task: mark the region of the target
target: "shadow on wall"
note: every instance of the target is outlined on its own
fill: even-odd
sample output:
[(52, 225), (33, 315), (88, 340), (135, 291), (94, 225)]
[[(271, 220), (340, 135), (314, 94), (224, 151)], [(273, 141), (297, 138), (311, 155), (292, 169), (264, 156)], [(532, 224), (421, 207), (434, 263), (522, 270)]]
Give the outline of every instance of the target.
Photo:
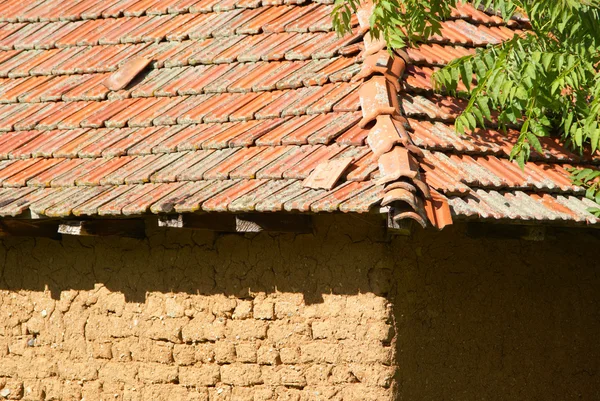
[(178, 229), (149, 229), (145, 240), (110, 237), (105, 238), (65, 236), (61, 241), (16, 237), (3, 239), (0, 246), (0, 290), (51, 291), (53, 298), (58, 299), (62, 290), (91, 290), (100, 283), (110, 291), (124, 294), (127, 301), (144, 303), (147, 292), (170, 292), (207, 295), (220, 294), (242, 298), (248, 297), (253, 293), (291, 292), (304, 294), (305, 302), (322, 302), (322, 294), (352, 294), (374, 292), (380, 295), (388, 292), (394, 263), (391, 249), (385, 237), (381, 220), (366, 216), (325, 216), (316, 218), (314, 234), (221, 234), (207, 231)]
[[(394, 242), (396, 264), (393, 297), (396, 332), (397, 362), (399, 369), (400, 400), (600, 400), (600, 262), (598, 254), (598, 241), (579, 233), (567, 231), (552, 240), (539, 242), (466, 238), (461, 227), (451, 227), (436, 236), (408, 241), (412, 246), (406, 247), (401, 240)], [(405, 252), (418, 255), (408, 263), (401, 263)]]
[(438, 233), (421, 231), (411, 238), (399, 238), (386, 242), (379, 220), (352, 216), (325, 216), (317, 218), (315, 235), (263, 234), (249, 236), (223, 235), (200, 231), (152, 230), (146, 240), (65, 237), (62, 241), (15, 238), (5, 239), (0, 248), (0, 290), (52, 291), (54, 299), (67, 290), (92, 290), (100, 283), (112, 293), (121, 292), (129, 302), (145, 302), (148, 292), (222, 295), (249, 298), (256, 293), (290, 292), (303, 294), (305, 303), (320, 303), (325, 294), (354, 294), (370, 292), (388, 297), (394, 308), (398, 400), (600, 400), (600, 264), (598, 260), (598, 242), (570, 234), (555, 240), (536, 242), (467, 238), (463, 226), (457, 225)]

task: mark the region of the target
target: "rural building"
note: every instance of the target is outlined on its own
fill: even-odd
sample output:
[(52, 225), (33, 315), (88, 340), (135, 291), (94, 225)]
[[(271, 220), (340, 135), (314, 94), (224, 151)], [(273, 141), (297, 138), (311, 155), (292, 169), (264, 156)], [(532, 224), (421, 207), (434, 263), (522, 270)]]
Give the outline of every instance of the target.
[(348, 36), (338, 37), (331, 25), (332, 1), (278, 0), (3, 0), (0, 9), (0, 399), (19, 400), (374, 401), (421, 400), (600, 400), (600, 306), (597, 219), (588, 209), (596, 204), (585, 197), (585, 190), (571, 183), (567, 167), (598, 164), (598, 156), (576, 155), (551, 137), (543, 140), (544, 154), (534, 154), (523, 170), (508, 160), (517, 132), (501, 133), (491, 128), (461, 138), (452, 125), (465, 103), (462, 99), (433, 93), (431, 74), (441, 66), (480, 47), (506, 40), (529, 26), (524, 18), (507, 21), (464, 5), (428, 43), (390, 55), (383, 43), (368, 36), (369, 6), (362, 7)]

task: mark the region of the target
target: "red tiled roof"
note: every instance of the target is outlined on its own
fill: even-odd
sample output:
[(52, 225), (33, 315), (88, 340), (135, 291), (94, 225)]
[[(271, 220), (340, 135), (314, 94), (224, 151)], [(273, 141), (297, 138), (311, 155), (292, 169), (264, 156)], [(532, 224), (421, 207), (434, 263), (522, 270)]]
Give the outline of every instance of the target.
[[(0, 8), (0, 216), (15, 216), (28, 213), (53, 217), (228, 211), (366, 212), (383, 203), (398, 206), (402, 216), (444, 226), (444, 211), (448, 204), (454, 218), (557, 220), (597, 223), (585, 209), (591, 204), (569, 180), (565, 164), (596, 163), (596, 159), (582, 160), (551, 140), (545, 142), (547, 153), (528, 163), (523, 172), (508, 161), (511, 138), (489, 129), (463, 139), (453, 132), (452, 123), (462, 106), (461, 100), (433, 94), (430, 81), (432, 72), (456, 57), (472, 53), (475, 47), (506, 40), (523, 28), (518, 21), (507, 22), (464, 5), (443, 26), (442, 35), (403, 55), (408, 65), (401, 81), (400, 104), (396, 104), (394, 77), (403, 72), (404, 62), (383, 68), (363, 60), (367, 54), (382, 58), (381, 44), (364, 37), (365, 28), (353, 20), (354, 33), (341, 38), (333, 32), (330, 19), (331, 3), (296, 0), (132, 0), (87, 1), (43, 0), (36, 2), (5, 0)], [(302, 183), (321, 162), (348, 158), (353, 160), (332, 189), (310, 189)], [(375, 95), (370, 104), (367, 92), (388, 91), (387, 101)], [(390, 117), (378, 117), (384, 105)], [(151, 65), (137, 73), (149, 59)]]

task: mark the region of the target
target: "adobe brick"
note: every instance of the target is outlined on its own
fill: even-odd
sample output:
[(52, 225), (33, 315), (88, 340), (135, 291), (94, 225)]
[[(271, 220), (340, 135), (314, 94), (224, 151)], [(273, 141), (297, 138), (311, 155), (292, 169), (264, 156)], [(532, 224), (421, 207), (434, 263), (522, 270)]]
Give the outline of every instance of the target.
[(332, 365), (324, 364), (313, 364), (307, 366), (304, 373), (305, 375), (306, 383), (309, 385), (324, 385), (328, 384), (329, 377), (332, 371)]
[(371, 387), (360, 384), (356, 384), (354, 385), (345, 387), (340, 391), (344, 401), (394, 401), (395, 396), (393, 392), (383, 388), (377, 387)]
[(96, 342), (91, 342), (92, 356), (97, 359), (112, 359), (112, 344), (109, 342), (100, 342), (94, 341)]
[(182, 327), (182, 338), (184, 342), (204, 341), (208, 341), (207, 335), (205, 333), (210, 326), (212, 326), (211, 323), (215, 320), (213, 315), (209, 314), (201, 313), (202, 314), (197, 314)]
[(173, 348), (174, 344), (165, 342), (148, 340), (141, 340), (138, 342), (131, 343), (131, 356), (133, 361), (148, 362), (155, 362), (168, 364), (173, 362)]
[(301, 360), (305, 363), (336, 363), (339, 361), (341, 353), (341, 345), (337, 343), (331, 343), (319, 341), (315, 341), (300, 346), (301, 352)]
[(136, 382), (136, 378), (138, 369), (138, 364), (128, 363), (126, 364), (122, 363), (109, 361), (98, 370), (98, 378), (103, 381), (108, 382), (122, 383), (133, 384)]
[(268, 336), (269, 340), (276, 344), (279, 347), (311, 340), (310, 326), (306, 323), (289, 323), (285, 321), (276, 321), (269, 324)]
[(232, 363), (236, 361), (236, 354), (235, 347), (234, 343), (226, 340), (216, 341), (214, 348), (214, 358), (216, 362), (220, 364), (225, 363)]
[(179, 367), (179, 381), (182, 385), (191, 387), (202, 386), (214, 386), (220, 381), (220, 373), (219, 366), (215, 364), (203, 364), (190, 367)]
[(299, 363), (301, 360), (299, 347), (295, 346), (289, 347), (284, 347), (279, 350), (280, 358), (283, 363), (288, 364), (292, 364)]
[(237, 302), (237, 305), (232, 315), (233, 320), (234, 319), (247, 319), (252, 317), (253, 303), (252, 301), (248, 300), (242, 300)]
[(279, 372), (281, 385), (282, 384), (286, 386), (299, 387), (303, 387), (307, 385), (307, 383), (302, 365), (281, 365)]
[(231, 320), (227, 322), (227, 327), (230, 331), (229, 335), (234, 339), (243, 341), (247, 340), (264, 339), (267, 335), (267, 322), (256, 320), (247, 320), (243, 321), (239, 320)]
[(218, 317), (231, 317), (233, 312), (237, 305), (236, 299), (230, 298), (224, 295), (220, 294), (216, 294), (211, 299), (213, 303), (211, 308), (214, 315)]
[(258, 348), (257, 355), (257, 360), (259, 364), (274, 365), (281, 363), (279, 352), (272, 343), (265, 342)]
[(388, 366), (376, 364), (351, 364), (350, 369), (354, 377), (358, 378), (358, 381), (365, 385), (370, 386), (388, 388), (390, 387), (396, 368), (392, 366)]
[(235, 346), (235, 351), (237, 359), (237, 362), (248, 363), (257, 363), (257, 347), (255, 343), (251, 342), (249, 343), (240, 343)]
[(20, 400), (23, 396), (24, 391), (23, 382), (19, 380), (10, 379), (5, 382), (3, 386), (1, 386), (0, 395), (2, 398), (10, 400)]
[[(131, 351), (131, 345), (132, 339), (125, 339), (125, 340), (113, 342), (111, 350), (112, 352), (112, 356), (115, 361), (122, 362), (128, 362), (132, 360)], [(137, 341), (137, 339), (134, 340)]]
[(352, 297), (348, 297), (346, 305), (345, 314), (346, 316), (354, 319), (367, 318), (377, 320), (388, 320), (391, 316), (391, 306), (387, 300), (383, 297), (376, 296), (373, 294), (359, 294)]
[(152, 324), (145, 334), (149, 338), (156, 340), (160, 340), (169, 341), (175, 343), (181, 343), (182, 341), (181, 333), (184, 326), (188, 323), (189, 319), (185, 318), (166, 318), (152, 321)]
[(174, 400), (197, 401), (208, 401), (208, 392), (206, 388), (188, 388), (172, 384), (156, 384), (143, 387), (141, 400)]
[(221, 366), (221, 382), (235, 386), (249, 386), (258, 384), (262, 384), (261, 371), (260, 366), (253, 364), (249, 364), (235, 363)]
[(204, 343), (195, 345), (195, 358), (197, 362), (207, 363), (211, 363), (215, 361), (215, 354), (214, 350), (215, 346), (211, 343)]
[(255, 387), (254, 386), (252, 387), (234, 387), (232, 388), (231, 399), (233, 401), (255, 401), (254, 395), (255, 391)]
[(208, 389), (209, 395), (209, 401), (231, 401), (232, 388), (228, 385), (221, 384), (216, 387), (212, 387)]
[(90, 381), (98, 379), (98, 369), (100, 365), (96, 361), (76, 362), (69, 360), (59, 360), (57, 363), (57, 370), (59, 377), (60, 377), (66, 380), (77, 381)]
[(270, 320), (274, 319), (275, 314), (274, 309), (274, 305), (272, 302), (263, 300), (255, 300), (253, 308), (253, 315), (255, 319)]
[(175, 366), (170, 366), (162, 364), (156, 363), (146, 363), (140, 365), (138, 371), (138, 378), (145, 383), (149, 383), (153, 384), (158, 383), (175, 383), (178, 379), (178, 368)]
[(350, 340), (345, 340), (340, 342), (341, 350), (341, 359), (346, 362), (367, 363), (372, 363), (389, 365), (392, 363), (393, 355), (393, 348), (382, 346), (382, 344), (378, 342), (370, 342)]
[(176, 318), (185, 317), (186, 304), (190, 303), (184, 296), (180, 295), (175, 295), (171, 296), (165, 296), (165, 313), (168, 317), (172, 318)]
[(191, 365), (196, 362), (195, 353), (195, 346), (191, 345), (183, 344), (175, 344), (173, 350), (173, 357), (174, 361), (177, 365), (184, 366)]

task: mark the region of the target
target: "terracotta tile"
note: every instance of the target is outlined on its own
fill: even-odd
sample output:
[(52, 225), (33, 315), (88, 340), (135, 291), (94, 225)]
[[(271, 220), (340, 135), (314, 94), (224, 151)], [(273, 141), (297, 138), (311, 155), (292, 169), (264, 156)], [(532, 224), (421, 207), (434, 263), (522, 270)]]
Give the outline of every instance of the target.
[(8, 78), (0, 79), (0, 103), (15, 103), (19, 94), (18, 92), (13, 92), (13, 94), (8, 96), (4, 95), (14, 88), (33, 78), (26, 77), (28, 78), (20, 78), (12, 79)]
[(83, 159), (60, 159), (62, 161), (32, 178), (27, 181), (27, 185), (36, 187), (37, 186), (50, 187), (50, 181), (56, 177), (60, 176), (66, 172), (71, 170), (81, 164), (86, 160)]
[(334, 105), (346, 96), (354, 91), (356, 91), (359, 85), (357, 84), (339, 84), (335, 85), (334, 89), (326, 94), (320, 99), (315, 102), (306, 109), (306, 114), (319, 114), (328, 112), (332, 111)]
[(308, 32), (310, 27), (317, 21), (321, 20), (325, 17), (330, 15), (331, 11), (332, 11), (330, 6), (319, 5), (312, 13), (308, 13), (291, 23), (286, 25), (285, 30), (291, 32)]
[(236, 7), (239, 8), (256, 8), (260, 6), (262, 2), (261, 0), (238, 0), (236, 3)]
[(383, 190), (382, 186), (375, 185), (361, 192), (357, 195), (344, 202), (339, 206), (339, 210), (346, 213), (350, 212), (359, 213), (367, 213), (375, 206), (379, 203), (383, 196)]
[(52, 74), (53, 70), (59, 67), (64, 63), (66, 63), (73, 57), (77, 54), (81, 52), (85, 51), (85, 48), (65, 48), (59, 52), (53, 53), (53, 56), (38, 64), (29, 70), (29, 75), (48, 75)]
[(12, 189), (4, 190), (4, 195), (1, 203), (0, 204), (0, 216), (4, 217), (9, 216), (14, 217), (19, 215), (29, 207), (30, 201), (32, 199), (38, 199), (43, 196), (47, 195), (45, 190), (37, 190), (30, 188), (23, 188), (16, 190)]
[(101, 216), (112, 215), (121, 215), (123, 208), (131, 204), (156, 188), (160, 185), (165, 185), (163, 184), (140, 184), (134, 186), (129, 190), (117, 197), (102, 205), (97, 208), (97, 214)]
[(287, 33), (275, 34), (261, 34), (264, 38), (263, 40), (257, 43), (250, 49), (244, 53), (238, 56), (238, 61), (243, 62), (255, 62), (261, 60), (266, 55), (274, 48), (281, 45), (286, 41), (293, 37), (295, 34), (285, 32)]
[(318, 164), (314, 170), (310, 174), (303, 182), (302, 186), (314, 189), (322, 189), (331, 190), (335, 185), (345, 171), (353, 161), (353, 158), (339, 158)]
[(353, 127), (352, 127), (338, 137), (336, 138), (336, 142), (342, 145), (360, 146), (364, 145), (367, 137), (370, 131), (371, 130), (364, 128), (360, 128), (357, 124)]
[[(125, 156), (127, 157), (122, 157), (110, 159), (95, 159), (90, 163), (88, 163), (88, 168), (83, 170), (75, 177), (70, 177), (74, 180), (76, 185), (81, 186), (92, 186), (99, 185), (100, 179), (125, 165), (130, 162), (133, 158)], [(55, 186), (54, 180), (51, 186)], [(64, 176), (61, 180), (65, 180)]]
[(267, 197), (261, 200), (255, 204), (254, 209), (258, 212), (273, 212), (282, 211), (284, 203), (310, 190), (306, 188), (303, 188), (300, 182), (295, 180), (284, 181), (287, 185), (283, 186), (283, 188), (271, 194)]
[(69, 216), (74, 208), (101, 194), (108, 189), (105, 187), (95, 187), (93, 188), (82, 188), (74, 194), (48, 208), (44, 212), (44, 214), (49, 217), (65, 217)]
[(104, 125), (109, 128), (121, 128), (127, 125), (130, 120), (146, 110), (147, 109), (157, 103), (161, 99), (151, 98), (144, 98), (140, 99), (134, 99), (124, 110), (104, 121)]
[(160, 30), (161, 26), (174, 18), (172, 15), (165, 15), (163, 16), (156, 16), (150, 17), (142, 24), (122, 35), (120, 39), (120, 43), (138, 43), (144, 41), (159, 41), (163, 39), (160, 35), (156, 36)]
[(131, 127), (146, 127), (152, 125), (152, 120), (161, 115), (165, 111), (175, 107), (185, 99), (184, 97), (177, 97), (175, 98), (161, 98), (159, 99), (149, 107), (134, 117), (128, 120), (128, 125)]
[(188, 97), (182, 96), (183, 100), (179, 102), (171, 108), (163, 112), (153, 120), (153, 125), (171, 125), (176, 124), (179, 117), (198, 104), (210, 97), (207, 95), (203, 95), (199, 96), (194, 96)]
[(283, 172), (283, 177), (288, 178), (305, 179), (318, 164), (328, 160), (338, 155), (344, 151), (347, 147), (336, 145), (325, 146), (321, 147), (293, 166)]
[(355, 64), (356, 60), (352, 58), (339, 57), (332, 62), (316, 72), (313, 77), (308, 77), (302, 80), (303, 86), (320, 85), (325, 85), (329, 80), (331, 75), (341, 71)]
[(148, 8), (152, 7), (153, 5), (162, 0), (140, 0), (136, 2), (123, 9), (122, 11), (124, 16), (140, 16), (144, 14)]
[[(84, 12), (96, 4), (97, 2), (93, 0), (85, 0), (78, 2), (73, 6), (67, 9), (63, 9), (57, 17), (61, 20), (68, 20), (72, 21), (76, 20), (81, 19), (81, 13)], [(45, 3), (50, 3), (49, 1)]]
[(175, 209), (175, 205), (179, 204), (208, 186), (213, 182), (210, 181), (202, 181), (198, 182), (188, 182), (179, 187), (175, 190), (151, 205), (150, 210), (151, 212), (156, 214), (163, 213), (172, 213)]
[(50, 140), (57, 135), (57, 131), (42, 132), (40, 131), (31, 130), (26, 132), (16, 134), (15, 137), (5, 142), (2, 147), (2, 155), (11, 159), (22, 158), (28, 158), (32, 157), (32, 152), (36, 150), (42, 145)]
[(143, 17), (139, 18), (133, 17), (128, 17), (112, 20), (112, 26), (108, 26), (103, 33), (98, 36), (97, 43), (103, 45), (112, 45), (120, 43), (121, 37), (127, 33), (139, 27), (148, 21), (150, 17)]
[(32, 77), (26, 80), (23, 80), (21, 84), (7, 91), (3, 96), (6, 99), (10, 102), (14, 102), (18, 100), (18, 96), (19, 97), (23, 96), (22, 99), (32, 90), (44, 84), (55, 77)]
[(196, 124), (192, 125), (183, 126), (183, 128), (174, 135), (163, 141), (154, 147), (152, 150), (153, 153), (166, 153), (173, 152), (177, 150), (177, 146), (184, 143), (189, 139), (197, 135), (203, 131), (213, 126), (212, 124)]
[(53, 166), (64, 160), (62, 159), (45, 159), (33, 164), (29, 167), (20, 171), (20, 172), (3, 181), (2, 183), (4, 187), (13, 187), (13, 188), (25, 186), (26, 182), (30, 179), (43, 172)]
[(13, 132), (8, 134), (4, 134), (2, 142), (0, 144), (0, 159), (7, 159), (9, 154), (13, 151), (26, 144), (30, 141), (39, 136), (42, 133), (39, 131), (28, 131), (26, 132)]
[(51, 23), (45, 23), (45, 25), (38, 29), (24, 38), (22, 38), (15, 43), (13, 47), (16, 49), (34, 49), (40, 42), (42, 40), (55, 31), (65, 26), (67, 24), (64, 22), (55, 22)]
[(280, 91), (275, 91), (271, 92), (264, 92), (257, 94), (248, 94), (250, 101), (234, 111), (233, 110), (229, 116), (230, 121), (247, 121), (251, 120), (255, 118), (255, 113), (262, 108), (268, 105), (279, 97), (283, 93)]
[[(229, 20), (224, 24), (220, 25), (218, 29), (217, 29), (212, 32), (212, 36), (216, 37), (221, 36), (231, 36), (235, 34), (237, 29), (244, 25), (249, 21), (256, 17), (264, 14), (264, 9), (247, 9), (239, 13), (233, 18)], [(220, 5), (225, 3), (221, 2)]]
[(279, 7), (273, 7), (266, 10), (268, 11), (263, 11), (261, 10), (262, 12), (252, 19), (248, 19), (246, 23), (240, 25), (236, 30), (236, 34), (245, 34), (256, 35), (262, 32), (263, 26), (283, 15), (289, 11), (290, 7), (281, 6)]
[(347, 200), (354, 198), (366, 190), (373, 186), (373, 184), (369, 182), (349, 182), (335, 190), (327, 196), (322, 198), (311, 204), (310, 210), (314, 212), (334, 211), (339, 209), (340, 204)]
[(134, 146), (128, 149), (127, 153), (131, 155), (140, 154), (148, 154), (153, 152), (153, 148), (160, 144), (171, 137), (175, 135), (180, 131), (186, 127), (184, 126), (174, 126), (172, 127), (161, 127), (143, 140)]
[(278, 126), (286, 121), (286, 119), (281, 119), (277, 118), (263, 121), (240, 134), (232, 138), (228, 143), (229, 146), (237, 147), (242, 146), (251, 146), (257, 140)]
[(36, 104), (28, 104), (26, 108), (20, 109), (13, 114), (6, 118), (0, 121), (0, 131), (10, 131), (14, 130), (14, 125), (19, 123), (28, 117), (37, 113), (41, 110), (47, 107), (47, 105), (38, 103)]
[(92, 78), (88, 75), (82, 75), (80, 76), (73, 76), (57, 77), (51, 81), (47, 81), (43, 86), (40, 85), (20, 99), (20, 101), (39, 102), (39, 101), (46, 102), (53, 102), (62, 100), (63, 95), (67, 93), (77, 86), (84, 85)]
[(182, 0), (174, 2), (168, 6), (167, 11), (167, 12), (172, 14), (183, 13), (188, 11), (190, 6), (200, 2), (202, 0)]
[(67, 143), (61, 142), (57, 143), (58, 148), (52, 152), (52, 156), (57, 157), (76, 158), (79, 152), (83, 149), (102, 138), (112, 130), (108, 129), (104, 129), (92, 130), (82, 129), (83, 133)]
[(312, 4), (305, 7), (298, 7), (282, 6), (281, 8), (289, 10), (277, 18), (264, 23), (262, 28), (264, 32), (273, 33), (277, 32), (278, 33), (284, 32), (287, 25), (296, 21), (306, 15), (308, 15), (316, 11), (320, 6), (317, 4)]
[(217, 179), (224, 180), (229, 178), (229, 173), (240, 165), (258, 155), (267, 148), (262, 147), (253, 147), (249, 148), (244, 148), (237, 152), (223, 163), (219, 164), (205, 172), (202, 179), (208, 180)]
[(108, 158), (125, 155), (130, 148), (141, 142), (159, 130), (166, 130), (166, 128), (158, 127), (148, 127), (150, 128), (134, 129), (120, 129), (124, 134), (119, 136), (118, 140), (104, 146), (100, 151), (102, 156)]
[(320, 59), (321, 58), (331, 58), (339, 54), (341, 49), (347, 46), (355, 43), (362, 38), (362, 34), (356, 33), (354, 34), (349, 34), (339, 39), (337, 36), (330, 41), (323, 41), (323, 45), (317, 48), (313, 53), (312, 58)]
[(0, 171), (0, 184), (2, 184), (9, 178), (37, 164), (38, 163), (42, 162), (42, 159), (26, 159), (24, 160), (17, 160), (16, 162), (12, 163), (5, 168)]
[(3, 62), (0, 66), (0, 77), (7, 77), (10, 71), (18, 67), (22, 64), (27, 62), (37, 57), (42, 56), (43, 52), (38, 50), (31, 51), (22, 51), (14, 56), (14, 57)]
[(167, 154), (160, 156), (156, 159), (142, 167), (126, 177), (125, 178), (125, 183), (129, 184), (150, 182), (150, 177), (156, 172), (168, 166), (184, 156), (180, 153), (173, 153), (171, 154)]
[(97, 140), (91, 143), (79, 151), (78, 154), (79, 157), (88, 158), (96, 158), (101, 156), (103, 151), (110, 146), (124, 138), (130, 135), (135, 131), (131, 129), (110, 129), (105, 131), (105, 134)]
[(356, 126), (360, 118), (360, 113), (341, 113), (336, 116), (335, 119), (330, 122), (308, 137), (308, 143), (313, 144), (330, 144), (337, 137), (353, 127)]
[(59, 103), (51, 102), (49, 103), (43, 103), (44, 107), (40, 109), (36, 112), (30, 114), (14, 124), (13, 127), (14, 130), (30, 130), (36, 127), (36, 126), (40, 121), (49, 116), (54, 114), (58, 110), (63, 106)]
[[(175, 211), (179, 213), (194, 212), (199, 210), (204, 201), (218, 194), (240, 182), (239, 180), (230, 180), (222, 181), (216, 180), (218, 181), (204, 181), (197, 183), (201, 188), (199, 191), (188, 197), (177, 202), (174, 206)], [(207, 186), (203, 186), (206, 182)]]
[(177, 175), (186, 170), (199, 163), (214, 152), (213, 150), (197, 150), (199, 151), (183, 152), (179, 153), (181, 156), (167, 166), (154, 173), (149, 179), (153, 182), (173, 182), (177, 180)]
[(74, 216), (94, 215), (98, 214), (98, 208), (111, 201), (134, 188), (134, 186), (128, 186), (125, 185), (113, 187), (105, 191), (91, 199), (73, 208), (71, 212)]
[[(29, 205), (29, 209), (32, 214), (39, 215), (44, 215), (47, 209), (64, 200), (76, 195), (81, 189), (79, 188), (60, 188), (52, 191), (50, 195), (40, 198), (33, 202)], [(40, 189), (40, 191), (49, 191), (44, 189)]]
[(209, 93), (218, 93), (227, 92), (230, 85), (234, 82), (245, 76), (256, 67), (255, 63), (240, 63), (226, 73), (222, 75), (217, 79), (212, 82), (204, 88), (204, 92)]
[(216, 18), (216, 15), (212, 14), (196, 14), (196, 17), (185, 25), (183, 25), (167, 34), (166, 38), (170, 41), (181, 41), (189, 38), (189, 34), (200, 28), (206, 24), (210, 22), (210, 20)]
[(228, 130), (233, 124), (230, 123), (226, 124), (201, 124), (202, 129), (197, 131), (194, 135), (187, 136), (180, 141), (177, 145), (177, 151), (190, 150), (196, 150), (201, 148), (204, 141), (215, 136), (223, 132)]
[(307, 120), (306, 124), (293, 130), (286, 135), (281, 137), (281, 144), (290, 144), (300, 145), (308, 143), (308, 137), (322, 128), (330, 124), (338, 115), (334, 114), (323, 114)]
[(261, 79), (255, 81), (252, 87), (254, 91), (262, 91), (278, 89), (285, 89), (284, 87), (278, 88), (277, 85), (280, 81), (306, 66), (307, 62), (302, 61), (298, 62), (282, 62), (275, 68), (268, 73), (264, 75)]
[(80, 122), (80, 126), (83, 127), (99, 128), (103, 126), (105, 122), (126, 108), (132, 105), (138, 99), (127, 99), (123, 100), (108, 101), (102, 102), (102, 107), (101, 107), (92, 113), (88, 115)]
[(122, 11), (128, 7), (138, 2), (140, 0), (122, 0), (112, 4), (104, 9), (101, 14), (102, 17), (105, 18), (113, 17), (114, 18), (122, 16)]
[(291, 181), (283, 180), (271, 180), (273, 181), (268, 181), (264, 184), (259, 186), (234, 200), (228, 205), (228, 210), (232, 212), (248, 212), (255, 211), (256, 205), (259, 202), (269, 198), (275, 193), (283, 189), (291, 184)]
[(348, 111), (354, 111), (359, 110), (360, 105), (359, 101), (359, 97), (358, 90), (355, 90), (347, 95), (333, 106), (333, 111), (339, 112)]
[(284, 123), (273, 129), (269, 132), (256, 140), (256, 144), (259, 146), (274, 146), (281, 145), (282, 138), (309, 123), (316, 117), (313, 116), (303, 116), (289, 119)]
[(29, 36), (44, 28), (48, 23), (46, 22), (41, 22), (39, 23), (32, 23), (28, 24), (16, 31), (10, 35), (0, 39), (0, 50), (9, 50), (13, 49), (15, 44), (24, 41)]
[(276, 81), (276, 87), (279, 89), (285, 89), (298, 88), (303, 86), (303, 80), (314, 75), (315, 73), (331, 63), (331, 60), (313, 60), (307, 63), (306, 63), (300, 68), (295, 70), (290, 74)]
[(244, 178), (256, 178), (260, 170), (264, 168), (294, 149), (291, 147), (280, 146), (282, 147), (269, 147), (257, 157), (255, 157), (231, 171), (229, 174), (231, 179)]
[(295, 101), (290, 103), (287, 107), (282, 110), (281, 115), (285, 117), (286, 116), (297, 116), (302, 115), (306, 113), (307, 108), (320, 99), (327, 93), (333, 89), (332, 85), (324, 87), (313, 87), (307, 88), (303, 96), (299, 98)]
[(254, 114), (257, 119), (275, 118), (280, 117), (284, 108), (289, 104), (296, 101), (304, 96), (310, 88), (303, 88), (298, 90), (294, 90), (284, 91), (280, 97), (271, 103), (262, 108)]
[(216, 62), (216, 58), (246, 37), (241, 36), (233, 36), (231, 37), (220, 37), (213, 40), (205, 47), (201, 49), (189, 57), (188, 61), (190, 65), (201, 64), (211, 64)]
[(352, 164), (346, 177), (347, 181), (363, 181), (370, 180), (378, 168), (377, 163), (378, 158), (371, 152), (366, 152), (365, 156), (359, 159)]
[(228, 122), (230, 113), (231, 113), (242, 107), (255, 98), (256, 94), (252, 93), (248, 94), (237, 93), (227, 97), (223, 95), (218, 96), (224, 99), (215, 106), (214, 106), (210, 112), (204, 116), (203, 121), (207, 123), (219, 123)]
[[(265, 51), (261, 58), (262, 60), (266, 61), (270, 61), (283, 60), (285, 57), (289, 49), (293, 48), (309, 40), (309, 37), (304, 34), (291, 33), (289, 38), (282, 42), (272, 47)], [(279, 35), (285, 35), (289, 33), (283, 33)]]
[(235, 92), (247, 92), (252, 91), (252, 86), (258, 77), (262, 77), (273, 69), (280, 65), (279, 63), (272, 63), (259, 62), (255, 63), (247, 63), (247, 65), (254, 65), (254, 69), (244, 77), (239, 77), (241, 78), (230, 85), (230, 91)]
[(221, 104), (231, 98), (231, 94), (222, 94), (206, 97), (196, 97), (197, 100), (204, 100), (196, 103), (196, 106), (190, 109), (184, 113), (180, 115), (177, 119), (177, 123), (180, 124), (201, 123), (205, 115), (211, 111), (213, 106), (217, 104)]
[(137, 57), (130, 60), (126, 63), (120, 66), (118, 71), (117, 71), (112, 74), (103, 82), (106, 87), (111, 90), (118, 90), (122, 89), (138, 75), (150, 62), (150, 60), (142, 57)]
[(246, 122), (230, 124), (227, 125), (226, 129), (219, 129), (219, 131), (213, 135), (205, 139), (202, 143), (202, 148), (207, 149), (220, 149), (229, 147), (230, 141), (234, 140), (236, 137), (245, 133), (262, 122), (257, 121), (253, 121), (249, 122)]
[(181, 83), (181, 87), (177, 91), (178, 94), (183, 95), (187, 95), (189, 94), (194, 95), (202, 93), (205, 90), (203, 88), (236, 66), (236, 64), (224, 64), (222, 65), (215, 65), (206, 70), (199, 70), (203, 73), (198, 75), (196, 79), (191, 79)]
[(178, 181), (194, 181), (201, 180), (205, 172), (233, 156), (240, 149), (225, 149), (221, 150), (216, 150), (206, 157), (197, 163), (178, 173), (176, 177)]
[(89, 36), (93, 35), (96, 29), (101, 26), (105, 26), (112, 21), (100, 20), (87, 20), (77, 26), (74, 30), (59, 38), (58, 37), (54, 43), (54, 46), (61, 48), (67, 47), (79, 44), (82, 45), (92, 45), (97, 43), (83, 42), (78, 43), (79, 40), (83, 40)]
[(266, 184), (267, 181), (263, 180), (243, 180), (238, 183), (202, 203), (202, 210), (207, 211), (219, 211), (223, 212), (228, 210), (229, 204), (254, 189)]
[(298, 196), (291, 199), (285, 202), (283, 206), (284, 210), (289, 212), (293, 211), (306, 212), (310, 211), (310, 205), (313, 203), (326, 196), (329, 192), (325, 190), (306, 189), (306, 191)]
[[(218, 13), (214, 13), (202, 26), (197, 26), (194, 30), (189, 32), (190, 39), (201, 39), (213, 36), (213, 33), (244, 11), (242, 10), (234, 10)], [(208, 0), (196, 4), (190, 8), (190, 12), (207, 12), (205, 11), (196, 11), (196, 7), (203, 4), (207, 5), (214, 0)]]

